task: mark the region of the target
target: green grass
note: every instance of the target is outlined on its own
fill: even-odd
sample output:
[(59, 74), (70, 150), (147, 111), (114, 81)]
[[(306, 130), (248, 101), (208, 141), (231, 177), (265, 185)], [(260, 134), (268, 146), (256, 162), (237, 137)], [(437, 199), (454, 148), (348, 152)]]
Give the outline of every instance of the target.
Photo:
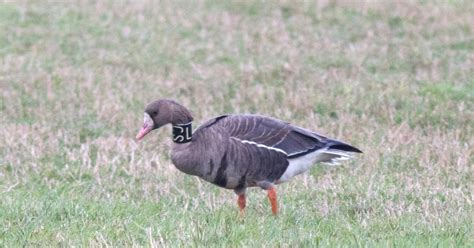
[[(209, 1), (192, 3), (106, 2), (71, 4), (0, 4), (0, 215), (0, 246), (247, 246), (323, 246), (474, 247), (473, 203), (474, 159), (474, 74), (472, 5), (469, 1), (392, 3), (381, 4), (224, 2)], [(245, 218), (239, 218), (235, 194), (178, 172), (169, 160), (170, 130), (164, 127), (138, 144), (132, 139), (141, 126), (143, 108), (151, 100), (167, 97), (175, 99), (191, 109), (198, 125), (207, 119), (225, 113), (257, 113), (273, 116), (348, 142), (362, 149), (364, 154), (340, 167), (315, 166), (310, 172), (278, 187), (280, 215), (273, 218), (264, 191), (251, 188)]]

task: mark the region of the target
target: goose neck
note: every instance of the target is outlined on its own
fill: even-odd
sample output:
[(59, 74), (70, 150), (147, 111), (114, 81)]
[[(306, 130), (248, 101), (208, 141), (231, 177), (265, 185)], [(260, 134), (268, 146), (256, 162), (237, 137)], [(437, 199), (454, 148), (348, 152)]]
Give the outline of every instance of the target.
[(190, 123), (180, 124), (173, 124), (172, 126), (172, 130), (173, 142), (178, 144), (182, 144), (187, 143), (192, 141), (192, 122), (188, 122)]

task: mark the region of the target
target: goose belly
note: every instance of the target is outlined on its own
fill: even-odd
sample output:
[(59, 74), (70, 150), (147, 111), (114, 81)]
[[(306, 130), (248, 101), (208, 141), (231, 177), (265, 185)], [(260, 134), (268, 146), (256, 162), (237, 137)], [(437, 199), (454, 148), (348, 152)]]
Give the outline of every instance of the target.
[(321, 152), (320, 151), (316, 151), (300, 157), (289, 159), (288, 158), (289, 164), (286, 170), (283, 174), (276, 182), (277, 184), (289, 181), (291, 178), (295, 176), (303, 173), (310, 169), (318, 160), (319, 156), (321, 156)]

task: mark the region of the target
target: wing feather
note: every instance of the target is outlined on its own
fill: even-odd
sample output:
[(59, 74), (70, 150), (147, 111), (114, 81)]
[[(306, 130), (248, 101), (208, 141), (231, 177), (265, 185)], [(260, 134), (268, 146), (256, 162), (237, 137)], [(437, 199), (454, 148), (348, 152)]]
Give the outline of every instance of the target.
[(278, 149), (283, 151), (290, 157), (295, 157), (324, 148), (327, 143), (325, 138), (305, 129), (290, 125), (290, 124), (273, 118), (256, 115), (227, 115), (218, 117), (209, 121), (208, 124), (204, 124), (205, 127), (214, 127), (223, 128), (229, 132), (229, 135), (240, 140), (262, 145), (261, 147), (266, 147)]

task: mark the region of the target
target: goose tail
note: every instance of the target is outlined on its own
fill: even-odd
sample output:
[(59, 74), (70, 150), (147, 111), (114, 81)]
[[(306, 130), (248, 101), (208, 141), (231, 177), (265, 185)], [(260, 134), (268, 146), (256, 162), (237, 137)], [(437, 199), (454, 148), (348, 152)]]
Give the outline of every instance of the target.
[(326, 145), (321, 151), (322, 156), (320, 162), (327, 164), (332, 166), (339, 165), (341, 161), (349, 160), (349, 159), (353, 158), (352, 153), (362, 153), (362, 151), (354, 146), (350, 145), (338, 140), (328, 139)]

